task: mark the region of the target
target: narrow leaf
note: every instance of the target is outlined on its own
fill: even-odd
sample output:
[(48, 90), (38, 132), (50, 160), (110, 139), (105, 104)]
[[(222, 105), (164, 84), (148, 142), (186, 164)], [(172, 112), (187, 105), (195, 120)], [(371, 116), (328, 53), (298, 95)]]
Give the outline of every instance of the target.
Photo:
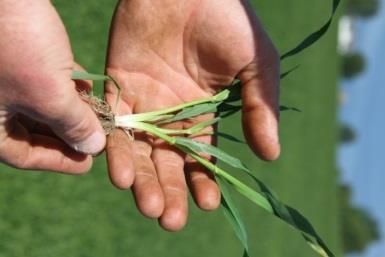
[(217, 102), (221, 102), (225, 100), (229, 97), (230, 93), (231, 92), (227, 89), (224, 90), (220, 92), (216, 95), (213, 97), (213, 101)]
[(226, 163), (231, 165), (233, 167), (238, 168), (243, 170), (248, 168), (240, 161), (240, 160), (234, 157), (233, 157), (222, 150), (212, 145), (196, 141), (189, 138), (177, 137), (176, 139), (176, 143), (180, 145), (182, 145), (199, 153), (204, 153), (212, 156)]
[(235, 109), (225, 112), (219, 114), (219, 118), (220, 117), (223, 119), (238, 113), (241, 109), (241, 108), (239, 109)]
[(295, 55), (301, 52), (309, 47), (319, 40), (328, 30), (332, 22), (337, 9), (340, 3), (340, 0), (333, 0), (332, 5), (332, 10), (331, 15), (327, 22), (319, 29), (311, 34), (307, 37), (297, 46), (291, 50), (287, 52), (281, 56), (281, 60), (283, 60), (287, 58)]
[(289, 111), (302, 112), (300, 109), (294, 107), (280, 106), (280, 110), (281, 112), (285, 111)]
[(190, 128), (189, 130), (191, 130), (193, 134), (199, 133), (201, 130), (205, 128), (213, 125), (222, 119), (219, 117), (212, 119), (199, 123), (196, 125)]
[(283, 73), (280, 75), (280, 79), (282, 80), (292, 73), (293, 72), (298, 69), (300, 65), (296, 65), (296, 66)]
[(214, 135), (228, 140), (234, 142), (243, 144), (247, 144), (245, 142), (229, 134), (223, 132), (219, 132), (219, 131), (214, 134)]
[(107, 81), (112, 79), (109, 76), (105, 75), (93, 74), (83, 71), (73, 71), (72, 75), (72, 79), (77, 80), (85, 80), (102, 81)]
[(244, 247), (245, 257), (249, 255), (248, 239), (246, 229), (237, 207), (236, 206), (230, 194), (225, 181), (221, 177), (217, 176), (216, 179), (220, 188), (222, 196), (221, 201), (221, 205), (224, 212), (225, 216), (229, 222), (243, 246)]
[[(219, 156), (218, 160), (219, 159), (225, 159), (229, 162), (233, 161), (238, 163), (235, 165), (244, 165), (238, 160), (230, 156), (219, 149), (215, 147), (208, 144), (203, 144), (188, 138), (174, 137), (174, 143), (178, 148), (182, 150), (188, 154), (193, 156), (193, 155), (201, 153), (206, 153), (213, 156)], [(272, 213), (273, 210), (268, 201), (263, 195), (253, 190), (245, 185), (241, 182), (234, 178), (230, 176), (226, 172), (227, 176), (226, 180), (234, 186), (237, 191), (238, 191), (250, 200), (268, 212)], [(218, 169), (220, 170), (217, 166), (213, 165), (215, 168), (211, 170), (215, 173), (214, 169)], [(223, 153), (224, 155), (218, 154), (218, 151)], [(229, 177), (231, 177), (232, 181), (229, 180)]]
[(264, 209), (273, 214), (296, 229), (299, 230), (306, 241), (310, 246), (322, 256), (332, 257), (334, 256), (323, 241), (318, 235), (308, 220), (296, 210), (282, 203), (274, 193), (261, 181), (255, 177), (245, 164), (244, 164), (238, 159), (229, 155), (225, 152), (214, 146), (192, 140), (188, 138), (176, 138), (176, 143), (182, 145), (199, 153), (203, 153), (208, 154), (229, 165), (232, 167), (242, 170), (248, 174), (255, 181), (263, 195), (269, 203), (269, 206), (265, 206), (266, 203), (260, 199), (260, 195), (243, 184), (237, 184), (233, 183), (236, 189), (259, 206), (264, 206)]
[(242, 109), (242, 106), (240, 105), (233, 105), (226, 102), (222, 103), (222, 104), (218, 106), (218, 112), (223, 113), (221, 112), (226, 112), (235, 110), (238, 111)]
[(232, 81), (231, 86), (234, 86), (238, 84), (238, 83), (242, 83), (241, 82), (237, 77)]
[(118, 108), (118, 104), (120, 99), (121, 89), (121, 88), (117, 81), (112, 77), (107, 75), (95, 74), (89, 73), (85, 71), (76, 71), (76, 70), (72, 72), (72, 76), (71, 76), (73, 80), (83, 80), (102, 81), (111, 81), (115, 86), (117, 90), (117, 96), (113, 111), (114, 113)]
[(240, 101), (241, 99), (241, 92), (242, 88), (241, 81), (240, 81), (236, 79), (236, 80), (233, 81), (232, 85), (228, 87), (229, 92), (229, 96), (227, 98), (225, 102), (233, 102)]
[(303, 215), (293, 208), (289, 206), (284, 204), (279, 200), (277, 195), (267, 186), (263, 182), (257, 178), (248, 170), (246, 172), (255, 182), (258, 186), (261, 191), (270, 203), (273, 209), (276, 216), (290, 225), (296, 229), (300, 231), (306, 242), (317, 252), (324, 257), (334, 257), (333, 253), (331, 252), (323, 241), (319, 236), (311, 224)]
[(201, 104), (186, 108), (181, 111), (171, 118), (164, 120), (160, 123), (158, 124), (162, 124), (169, 123), (179, 121), (195, 117), (204, 114), (211, 113), (215, 113), (217, 110), (217, 108), (220, 103), (203, 103), (205, 104)]
[(218, 116), (222, 118), (226, 118), (237, 113), (241, 110), (242, 110), (242, 106), (240, 105), (235, 105), (229, 104), (225, 102), (218, 106)]

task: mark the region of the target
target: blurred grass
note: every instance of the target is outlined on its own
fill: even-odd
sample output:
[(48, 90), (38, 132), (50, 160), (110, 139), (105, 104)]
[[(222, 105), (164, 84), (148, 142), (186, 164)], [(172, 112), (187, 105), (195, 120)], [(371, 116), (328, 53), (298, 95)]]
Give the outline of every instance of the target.
[[(132, 200), (131, 193), (116, 190), (108, 182), (104, 157), (96, 161), (92, 172), (82, 177), (72, 177), (43, 173), (33, 173), (18, 171), (2, 166), (0, 174), (0, 257), (46, 257), (50, 256), (93, 257), (131, 256), (135, 257), (154, 256), (240, 256), (240, 245), (220, 211), (212, 213), (203, 213), (191, 204), (191, 213), (188, 226), (182, 232), (174, 234), (163, 232), (154, 221), (147, 220), (139, 214)], [(274, 189), (284, 201), (298, 209), (310, 219), (336, 254), (340, 255), (339, 223), (337, 219), (336, 196), (337, 173), (335, 167), (336, 125), (336, 87), (338, 75), (338, 59), (336, 53), (336, 27), (334, 22), (333, 29), (315, 46), (283, 64), (284, 71), (300, 63), (300, 68), (283, 81), (281, 99), (283, 104), (300, 108), (302, 113), (287, 112), (282, 114), (281, 133), (283, 150), (280, 160), (272, 164), (267, 164), (257, 160), (245, 146), (234, 147), (225, 142), (220, 144), (230, 152), (237, 155), (254, 167), (258, 175)], [(85, 1), (55, 0), (55, 4), (64, 20), (70, 35), (76, 60), (91, 71), (102, 73), (110, 19), (116, 2), (111, 0)], [(295, 45), (327, 19), (330, 11), (330, 1), (286, 0), (254, 0), (254, 5), (266, 28), (280, 51), (284, 52)], [(316, 256), (306, 245), (298, 234), (287, 226), (253, 207), (244, 199), (237, 197), (249, 227), (253, 256), (274, 257), (289, 257)], [(224, 129), (239, 136), (241, 129), (239, 120), (233, 119), (224, 123)]]

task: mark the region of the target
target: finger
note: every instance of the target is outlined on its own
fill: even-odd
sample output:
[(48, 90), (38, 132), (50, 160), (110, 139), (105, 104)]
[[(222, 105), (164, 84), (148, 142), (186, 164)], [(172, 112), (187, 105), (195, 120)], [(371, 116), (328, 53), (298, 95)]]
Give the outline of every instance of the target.
[[(110, 177), (113, 184), (117, 187), (121, 189), (126, 189), (132, 186), (135, 180), (136, 172), (134, 162), (136, 149), (135, 148), (135, 142), (130, 138), (129, 134), (120, 129), (115, 129), (109, 136), (107, 142), (107, 157), (109, 172)], [(111, 83), (105, 83), (105, 99), (111, 107), (117, 98), (116, 90), (112, 90), (115, 84)], [(133, 109), (129, 106), (122, 104), (118, 110), (125, 114), (131, 114)], [(126, 81), (123, 80), (118, 82), (120, 83)], [(116, 76), (117, 80), (121, 77)]]
[(135, 170), (135, 178), (133, 190), (137, 206), (140, 212), (147, 217), (152, 218), (158, 218), (162, 215), (164, 208), (164, 196), (157, 175), (155, 167), (151, 158), (150, 158), (152, 151), (152, 147), (146, 135), (137, 133), (135, 135), (135, 141), (132, 142), (132, 146), (135, 150), (133, 153), (133, 159)]
[(61, 140), (47, 136), (35, 134), (29, 134), (27, 130), (17, 122), (12, 129), (11, 133), (0, 143), (0, 161), (17, 168), (23, 169), (44, 170), (72, 174), (82, 174), (90, 169), (92, 164), (92, 157), (77, 152), (72, 149), (63, 142)]
[[(189, 187), (195, 201), (199, 208), (203, 210), (210, 211), (217, 209), (219, 207), (221, 196), (220, 191), (216, 183), (212, 172), (210, 172), (195, 160), (187, 156), (186, 159), (185, 170)], [(212, 136), (195, 136), (194, 140), (205, 143), (209, 144), (213, 144), (215, 143)], [(207, 115), (199, 117), (199, 121), (194, 122), (203, 122), (204, 120), (211, 119), (213, 115)], [(212, 132), (214, 128), (209, 127), (204, 130), (204, 132)], [(207, 160), (211, 157), (206, 156)]]
[(220, 205), (221, 195), (218, 187), (211, 172), (210, 172), (197, 162), (190, 162), (186, 164), (185, 169), (188, 175), (189, 186), (191, 191), (193, 195), (194, 200), (199, 208), (206, 211), (212, 211), (217, 209)]
[(106, 148), (109, 174), (111, 181), (117, 188), (122, 189), (128, 189), (133, 183), (135, 175), (134, 167), (133, 162), (133, 153), (132, 142), (128, 137), (126, 133), (119, 129), (115, 129), (108, 137)]
[(77, 151), (88, 154), (97, 154), (105, 148), (106, 138), (104, 131), (100, 124), (100, 123), (92, 109), (82, 100), (75, 88), (75, 83), (71, 80), (67, 81), (58, 81), (53, 87), (65, 88), (66, 90), (54, 89), (51, 96), (38, 104), (35, 102), (26, 104), (26, 108), (20, 111), (32, 117), (41, 122), (48, 125), (55, 133), (59, 137), (65, 141), (70, 146)]
[[(135, 201), (140, 212), (145, 216), (152, 218), (157, 218), (161, 216), (164, 206), (164, 201), (163, 194), (158, 181), (155, 168), (150, 157), (152, 150), (152, 148), (145, 134), (135, 133), (134, 137), (135, 141), (127, 140), (127, 134), (126, 136), (121, 133), (119, 137), (126, 137), (124, 140), (116, 140), (116, 143), (121, 146), (113, 151), (107, 149), (108, 156), (122, 156), (123, 161), (116, 161), (122, 164), (116, 166), (127, 166), (127, 162), (131, 162), (132, 164), (135, 176), (133, 184), (133, 190)], [(106, 83), (105, 88), (105, 93), (106, 101), (112, 105), (117, 101), (118, 97), (115, 86), (111, 83)], [(132, 113), (132, 97), (125, 97), (124, 101), (119, 101), (119, 105), (116, 111), (121, 114), (128, 114)], [(119, 81), (119, 84), (129, 88), (126, 84), (130, 79), (116, 74), (112, 69), (107, 72)], [(110, 174), (115, 173), (117, 177), (120, 172), (118, 168), (114, 165), (109, 165)], [(122, 146), (122, 142), (126, 145)], [(113, 157), (113, 159), (117, 159), (117, 157)], [(125, 93), (130, 90), (125, 90)]]
[(280, 152), (280, 148), (278, 134), (279, 106), (279, 61), (278, 56), (274, 50), (264, 52), (265, 57), (254, 61), (241, 71), (239, 75), (243, 85), (242, 94), (242, 118), (244, 134), (249, 145), (255, 153), (265, 160), (274, 160), (278, 158)]
[(181, 229), (186, 225), (188, 209), (187, 198), (187, 187), (183, 170), (184, 162), (184, 157), (181, 153), (177, 152), (174, 148), (159, 140), (154, 143), (154, 149), (152, 155), (152, 159), (155, 165), (159, 181), (164, 194), (165, 204), (164, 210), (159, 220), (160, 225), (165, 229), (171, 231), (177, 231)]

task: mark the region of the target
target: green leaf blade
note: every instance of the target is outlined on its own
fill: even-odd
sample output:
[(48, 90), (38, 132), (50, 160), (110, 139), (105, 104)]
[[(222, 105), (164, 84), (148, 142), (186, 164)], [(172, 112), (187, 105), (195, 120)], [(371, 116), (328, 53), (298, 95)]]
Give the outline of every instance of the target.
[(288, 111), (301, 112), (303, 112), (299, 109), (294, 107), (290, 107), (281, 105), (279, 108), (280, 112)]
[(341, 0), (333, 0), (332, 5), (332, 9), (330, 18), (327, 21), (322, 27), (308, 36), (300, 43), (295, 47), (282, 55), (281, 57), (281, 61), (288, 58), (293, 56), (303, 51), (311, 46), (321, 38), (323, 37), (328, 30), (332, 22), (336, 12)]
[(300, 66), (301, 65), (297, 65), (292, 68), (286, 71), (281, 74), (280, 75), (280, 80), (283, 80), (284, 79), (299, 68)]
[(242, 244), (244, 248), (244, 257), (249, 256), (249, 252), (248, 239), (247, 232), (244, 223), (236, 206), (230, 194), (225, 181), (221, 177), (217, 176), (216, 179), (221, 190), (222, 197), (221, 200), (221, 205), (225, 216), (232, 227), (236, 235)]
[(242, 144), (246, 144), (247, 143), (239, 139), (234, 136), (223, 132), (217, 131), (214, 135), (225, 139), (230, 141)]
[(220, 103), (219, 103), (213, 102), (215, 103), (207, 103), (201, 104), (186, 108), (179, 112), (174, 116), (168, 119), (164, 120), (160, 123), (158, 124), (162, 124), (174, 122), (188, 119), (201, 115), (209, 113), (215, 113), (217, 110), (217, 108)]
[(182, 145), (196, 152), (208, 154), (222, 161), (230, 166), (244, 171), (254, 180), (262, 194), (262, 195), (247, 186), (225, 173), (222, 174), (226, 180), (235, 187), (238, 191), (257, 205), (263, 208), (280, 219), (299, 231), (310, 246), (322, 256), (332, 257), (334, 256), (323, 241), (318, 235), (308, 220), (301, 214), (293, 208), (282, 203), (278, 198), (275, 193), (260, 180), (254, 176), (247, 166), (243, 164), (240, 160), (211, 145), (195, 141), (188, 138), (176, 138), (176, 145)]
[(212, 145), (199, 142), (193, 140), (189, 138), (183, 138), (180, 137), (176, 138), (176, 143), (182, 145), (191, 149), (199, 153), (203, 153), (208, 154), (226, 163), (235, 168), (242, 169), (242, 170), (246, 169), (247, 171), (247, 167), (238, 159), (234, 157), (233, 157), (220, 149)]
[(101, 81), (107, 81), (112, 79), (110, 77), (106, 75), (94, 74), (83, 71), (73, 71), (72, 74), (72, 79), (75, 80), (84, 80)]

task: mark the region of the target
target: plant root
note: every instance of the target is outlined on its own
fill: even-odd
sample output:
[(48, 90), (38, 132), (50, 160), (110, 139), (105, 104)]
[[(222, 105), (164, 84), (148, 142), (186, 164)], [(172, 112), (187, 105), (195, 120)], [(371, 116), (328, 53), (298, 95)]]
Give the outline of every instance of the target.
[(82, 91), (84, 92), (80, 92), (80, 95), (84, 101), (88, 103), (97, 116), (100, 121), (103, 128), (106, 134), (107, 135), (111, 134), (114, 130), (116, 128), (115, 125), (115, 116), (109, 104), (105, 101), (91, 94), (86, 93), (88, 92)]

